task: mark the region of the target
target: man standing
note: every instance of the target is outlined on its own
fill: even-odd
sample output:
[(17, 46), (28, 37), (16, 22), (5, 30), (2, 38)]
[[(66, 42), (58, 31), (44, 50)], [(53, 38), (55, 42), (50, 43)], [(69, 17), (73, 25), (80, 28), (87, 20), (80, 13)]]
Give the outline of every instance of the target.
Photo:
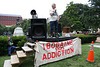
[(59, 18), (56, 8), (56, 4), (54, 4), (56, 3), (52, 4), (52, 9), (50, 11), (50, 17), (51, 15), (50, 22), (50, 29), (51, 37), (53, 37), (53, 27), (55, 24), (55, 34), (57, 38), (58, 36), (57, 37), (58, 31), (58, 26)]
[(11, 56), (11, 53), (14, 52), (15, 46), (13, 46), (13, 42), (11, 38), (9, 36), (8, 38), (8, 55)]

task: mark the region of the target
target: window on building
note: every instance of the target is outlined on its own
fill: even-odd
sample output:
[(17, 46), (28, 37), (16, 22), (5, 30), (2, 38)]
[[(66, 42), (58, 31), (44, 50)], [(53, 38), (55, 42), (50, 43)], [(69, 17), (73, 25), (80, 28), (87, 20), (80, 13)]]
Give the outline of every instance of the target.
[(1, 15), (1, 19), (2, 21), (2, 17)]
[(5, 17), (3, 15), (3, 20), (5, 20)]
[(11, 18), (10, 16), (10, 20), (11, 22)]
[(8, 17), (8, 20), (10, 20), (10, 17)]
[(15, 16), (15, 20), (16, 22), (16, 18)]
[(14, 19), (12, 16), (12, 21)]
[(4, 17), (2, 15), (2, 20), (4, 20)]
[(12, 22), (12, 18), (11, 16), (11, 20)]
[(9, 21), (9, 16), (8, 19)]
[(7, 21), (7, 17), (6, 15), (6, 19)]

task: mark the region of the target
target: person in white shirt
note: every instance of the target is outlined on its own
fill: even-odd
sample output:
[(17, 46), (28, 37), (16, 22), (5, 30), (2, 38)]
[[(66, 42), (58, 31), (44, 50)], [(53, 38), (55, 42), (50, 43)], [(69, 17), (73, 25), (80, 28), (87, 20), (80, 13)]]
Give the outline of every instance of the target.
[(58, 26), (59, 18), (58, 13), (56, 8), (56, 4), (54, 4), (56, 3), (52, 4), (52, 9), (50, 11), (50, 17), (51, 15), (50, 20), (50, 28), (51, 38), (53, 35), (53, 27), (55, 24), (55, 34), (57, 38), (58, 36), (57, 37), (58, 31)]

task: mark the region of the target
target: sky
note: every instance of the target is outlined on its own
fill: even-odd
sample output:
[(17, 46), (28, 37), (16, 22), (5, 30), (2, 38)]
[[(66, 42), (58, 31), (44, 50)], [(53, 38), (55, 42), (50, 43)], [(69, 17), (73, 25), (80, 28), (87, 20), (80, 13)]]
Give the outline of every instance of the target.
[(22, 17), (22, 18), (26, 19), (24, 18), (28, 19), (31, 18), (30, 11), (33, 9), (35, 9), (37, 13), (39, 18), (46, 18), (50, 17), (49, 12), (50, 8), (51, 10), (51, 6), (53, 3), (57, 3), (56, 4), (57, 9), (56, 7), (57, 10), (59, 15), (63, 14), (63, 13), (66, 8), (67, 4), (68, 4), (72, 1), (75, 3), (77, 3), (88, 4), (88, 0), (4, 0), (0, 0), (0, 14), (10, 14), (21, 15)]

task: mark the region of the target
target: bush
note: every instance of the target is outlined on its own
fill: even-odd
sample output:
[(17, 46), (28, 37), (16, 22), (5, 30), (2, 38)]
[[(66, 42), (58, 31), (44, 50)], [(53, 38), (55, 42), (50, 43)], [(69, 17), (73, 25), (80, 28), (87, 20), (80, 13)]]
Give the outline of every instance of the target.
[[(8, 37), (0, 36), (0, 56), (7, 55), (8, 53)], [(13, 41), (14, 45), (18, 47), (22, 47), (26, 41), (26, 36), (12, 36), (11, 38)]]
[(25, 42), (27, 41), (25, 40), (21, 40), (20, 42), (19, 40), (17, 46), (21, 48), (22, 47), (23, 47)]
[(81, 42), (82, 44), (87, 43), (91, 43), (93, 40), (95, 42), (97, 37), (93, 35), (83, 35), (77, 34), (79, 35), (74, 35), (80, 38), (81, 40)]
[(7, 52), (8, 48), (7, 49), (8, 42), (7, 37), (1, 37), (0, 35), (0, 55), (4, 55), (7, 54), (8, 50)]
[(22, 47), (26, 41), (26, 36), (12, 36), (11, 39), (12, 39), (15, 46)]

